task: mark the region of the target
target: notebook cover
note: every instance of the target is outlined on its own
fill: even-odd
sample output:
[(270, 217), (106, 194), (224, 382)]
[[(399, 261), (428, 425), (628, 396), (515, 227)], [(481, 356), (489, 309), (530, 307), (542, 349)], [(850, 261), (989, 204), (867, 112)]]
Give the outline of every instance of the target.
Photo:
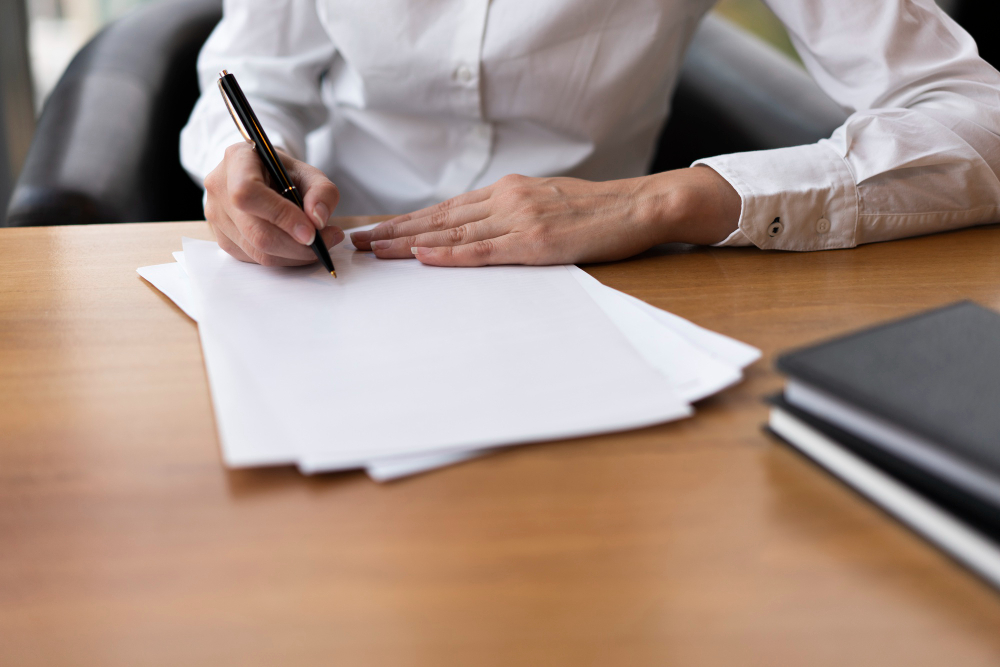
[(814, 387), (926, 439), (970, 463), (1000, 473), (1000, 314), (964, 301), (785, 354), (777, 360), (777, 369), (802, 383)]
[[(793, 416), (869, 463), (898, 480), (929, 500), (950, 512), (1000, 544), (1000, 509), (925, 471), (864, 440), (791, 405), (780, 394), (768, 398), (767, 402)], [(782, 436), (768, 429), (769, 433), (785, 442)]]

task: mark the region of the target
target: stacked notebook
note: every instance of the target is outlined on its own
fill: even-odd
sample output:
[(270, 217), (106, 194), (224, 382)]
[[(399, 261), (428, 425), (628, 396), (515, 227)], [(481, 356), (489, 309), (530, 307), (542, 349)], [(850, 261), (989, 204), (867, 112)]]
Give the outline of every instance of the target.
[(772, 400), (769, 429), (994, 585), (1000, 587), (1000, 315), (967, 301), (783, 355), (776, 364), (789, 378), (783, 395)]
[(137, 271), (198, 322), (224, 460), (231, 467), (296, 464), (305, 474), (363, 467), (376, 481), (396, 478), (480, 456), (498, 447), (638, 428), (693, 415), (692, 403), (740, 381), (743, 368), (759, 357), (759, 351), (604, 286), (575, 266), (456, 269), (424, 266), (415, 260), (380, 260), (345, 243), (331, 251), (338, 277), (334, 279), (317, 266), (283, 269), (237, 262), (210, 242), (185, 239), (176, 263), (141, 268)]

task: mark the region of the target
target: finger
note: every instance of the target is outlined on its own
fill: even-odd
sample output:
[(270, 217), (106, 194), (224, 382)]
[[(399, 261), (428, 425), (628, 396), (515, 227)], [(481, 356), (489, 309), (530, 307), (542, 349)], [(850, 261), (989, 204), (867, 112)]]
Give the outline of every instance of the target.
[(339, 202), (339, 190), (327, 177), (322, 171), (304, 162), (293, 160), (285, 160), (286, 166), (292, 179), (297, 185), (302, 194), (305, 212), (318, 230), (327, 226), (330, 217)]
[[(376, 256), (385, 258), (404, 257), (411, 257), (410, 248), (416, 245), (455, 245), (498, 235), (495, 224), (491, 223), (484, 228), (480, 223), (489, 218), (489, 202), (485, 202), (438, 214), (441, 218), (423, 219), (402, 223), (394, 230), (393, 237), (370, 241), (369, 246)], [(441, 243), (418, 243), (417, 239), (432, 233), (436, 234), (435, 238), (445, 240)]]
[(210, 197), (205, 206), (206, 219), (214, 234), (217, 242), (224, 251), (240, 261), (253, 263), (253, 259), (243, 251), (233, 239), (240, 235), (232, 221), (222, 208)]
[(256, 263), (253, 259), (242, 250), (242, 248), (227, 236), (222, 234), (217, 234), (216, 238), (219, 246), (226, 252), (239, 261), (249, 263)]
[(344, 231), (337, 227), (331, 226), (319, 231), (319, 232), (326, 248), (330, 249), (344, 241), (346, 237)]
[[(215, 234), (220, 247), (240, 261), (261, 263), (269, 265), (295, 265), (316, 261), (315, 255), (309, 250), (290, 240), (286, 241), (297, 255), (294, 259), (273, 255), (253, 246), (252, 239), (245, 237), (236, 224), (216, 201), (210, 198), (206, 206), (206, 217)], [(326, 247), (331, 248), (344, 240), (344, 232), (336, 227), (328, 227), (320, 232)], [(284, 234), (263, 221), (258, 221), (264, 233)]]
[(495, 216), (491, 216), (483, 219), (464, 224), (444, 230), (419, 234), (408, 238), (412, 239), (408, 250), (413, 247), (430, 247), (457, 246), (503, 236), (509, 232), (509, 226)]
[[(318, 260), (313, 250), (293, 243), (294, 248), (301, 248), (304, 252), (294, 257), (290, 257), (262, 252), (245, 237), (239, 237), (236, 242), (248, 257), (250, 261), (266, 266), (298, 266), (310, 264)], [(327, 248), (331, 248), (344, 240), (344, 232), (338, 228), (330, 227), (319, 232)], [(257, 222), (264, 229), (282, 233), (264, 221)]]
[(438, 266), (467, 267), (518, 263), (515, 258), (516, 235), (510, 234), (499, 237), (481, 240), (457, 246), (423, 247), (416, 247), (415, 257), (424, 264)]
[(398, 258), (413, 258), (413, 247), (432, 247), (455, 246), (496, 238), (504, 235), (508, 230), (504, 227), (494, 218), (490, 217), (482, 220), (478, 220), (445, 230), (421, 234), (389, 240), (372, 241), (372, 250), (377, 257), (385, 259)]
[[(239, 234), (232, 239), (256, 262), (268, 266), (287, 265), (287, 260), (298, 262), (310, 261), (313, 257), (313, 251), (307, 246), (302, 244), (268, 221), (240, 211), (231, 216)], [(314, 235), (317, 230), (310, 227)]]
[(255, 154), (233, 151), (231, 160), (227, 149), (227, 181), (230, 206), (226, 208), (231, 218), (240, 226), (240, 213), (247, 214), (251, 217), (264, 220), (282, 230), (301, 245), (309, 245), (314, 238), (316, 227), (302, 210), (269, 187), (265, 181), (261, 163)]
[(373, 240), (392, 238), (392, 229), (396, 226), (411, 221), (428, 218), (444, 212), (470, 205), (484, 202), (489, 199), (492, 186), (462, 194), (433, 206), (387, 220), (370, 230), (356, 232), (351, 234), (351, 239), (355, 246), (361, 249), (368, 249), (368, 244)]

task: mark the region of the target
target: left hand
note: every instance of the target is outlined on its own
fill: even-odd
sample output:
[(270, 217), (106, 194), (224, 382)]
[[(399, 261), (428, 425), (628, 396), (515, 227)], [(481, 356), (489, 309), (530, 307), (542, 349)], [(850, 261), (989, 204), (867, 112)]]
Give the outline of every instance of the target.
[(671, 241), (706, 243), (721, 241), (736, 227), (740, 210), (740, 197), (724, 179), (708, 167), (698, 167), (627, 180), (596, 182), (564, 177), (536, 178), (512, 175), (503, 178), (493, 185), (461, 195), (431, 207), (386, 221), (369, 231), (352, 233), (352, 241), (359, 250), (371, 250), (380, 258), (416, 258), (426, 264), (442, 266), (476, 266), (500, 264), (560, 264), (610, 261), (629, 257), (659, 243)]

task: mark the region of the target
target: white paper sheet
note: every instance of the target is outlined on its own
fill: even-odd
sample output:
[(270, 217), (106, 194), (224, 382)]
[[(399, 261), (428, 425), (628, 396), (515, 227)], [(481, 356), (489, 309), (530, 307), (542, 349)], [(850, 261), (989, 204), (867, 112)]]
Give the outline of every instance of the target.
[[(756, 349), (708, 330), (605, 286), (575, 267), (569, 267), (580, 284), (587, 290), (616, 326), (650, 364), (665, 373), (683, 398), (693, 401), (715, 392), (738, 380), (741, 374), (726, 362), (734, 362), (744, 367), (760, 355)], [(367, 472), (376, 481), (385, 481), (433, 469), (481, 456), (491, 450), (464, 450), (455, 452), (389, 457), (366, 461)], [(269, 405), (260, 405), (247, 412), (255, 417), (233, 425), (237, 430), (231, 436), (246, 442), (247, 457), (262, 464), (293, 463), (293, 458), (283, 451), (275, 452), (272, 442), (281, 435), (273, 432), (274, 420), (268, 417)], [(174, 252), (177, 263), (139, 269), (140, 273), (195, 319), (197, 309), (186, 272), (182, 268), (185, 260), (183, 252)], [(245, 387), (246, 380), (222, 350), (213, 355), (217, 374), (225, 379), (220, 386), (213, 386), (217, 403), (229, 400), (235, 394), (232, 386)], [(245, 399), (248, 393), (236, 391)], [(712, 360), (713, 355), (724, 362)]]
[(190, 280), (180, 264), (176, 263), (170, 263), (137, 268), (137, 273), (149, 282), (171, 300), (193, 320), (198, 321), (197, 304), (192, 292)]
[(370, 461), (365, 467), (366, 472), (371, 479), (378, 482), (387, 482), (435, 470), (467, 461), (493, 453), (497, 449), (479, 449), (439, 454), (394, 457)]
[[(621, 332), (650, 365), (666, 375), (684, 400), (696, 401), (711, 395), (742, 379), (740, 370), (760, 357), (760, 350), (699, 326), (604, 285), (577, 267), (572, 267), (575, 277)], [(459, 463), (488, 454), (494, 450), (477, 450), (461, 452), (375, 460), (368, 462), (365, 470), (374, 481), (385, 482)]]
[(604, 286), (588, 274), (577, 267), (572, 267), (572, 274), (648, 364), (670, 379), (674, 387), (684, 399), (693, 402), (711, 395), (739, 381), (742, 375), (739, 367), (719, 360), (667, 326), (660, 325), (649, 312), (638, 304), (647, 305), (640, 301), (632, 299), (624, 299), (621, 293)]
[(755, 347), (705, 328), (699, 326), (673, 313), (659, 309), (627, 294), (621, 293), (624, 298), (649, 313), (652, 317), (684, 337), (718, 359), (743, 369), (761, 357), (761, 351)]
[[(593, 302), (566, 267), (493, 267), (469, 270), (428, 267), (413, 261), (383, 262), (346, 244), (333, 250), (339, 278), (334, 281), (318, 267), (275, 269), (237, 262), (210, 243), (185, 241), (185, 260), (201, 305), (200, 329), (206, 360), (224, 351), (248, 368), (251, 379), (239, 386), (264, 398), (286, 438), (272, 443), (267, 462), (283, 457), (295, 458), (306, 472), (356, 467), (373, 458), (472, 449), (575, 436), (643, 426), (685, 416), (691, 411), (663, 375), (650, 368)], [(252, 465), (261, 451), (234, 437), (226, 424), (249, 420), (244, 401), (222, 401), (216, 408), (224, 451), (229, 465)], [(209, 377), (215, 386), (217, 369), (209, 363)]]
[[(365, 467), (367, 474), (375, 481), (389, 481), (451, 465), (491, 453), (491, 448), (442, 454), (390, 457), (369, 461)], [(177, 262), (140, 268), (138, 272), (197, 322), (196, 302), (193, 295), (189, 277), (184, 269), (184, 254), (182, 250), (172, 253)], [(246, 441), (252, 460), (267, 461), (272, 439), (282, 435), (271, 432), (274, 423), (268, 413), (268, 407), (259, 401), (247, 411), (254, 418), (234, 426), (240, 430), (230, 436)], [(246, 381), (240, 369), (233, 367), (222, 351), (224, 356), (215, 360), (217, 377), (223, 382), (212, 389), (219, 394), (212, 397), (215, 402), (228, 400), (227, 396), (240, 396), (244, 401), (249, 397), (245, 391), (233, 392), (230, 385), (239, 385)], [(270, 464), (295, 464), (294, 460), (280, 451), (277, 457), (270, 460)]]

